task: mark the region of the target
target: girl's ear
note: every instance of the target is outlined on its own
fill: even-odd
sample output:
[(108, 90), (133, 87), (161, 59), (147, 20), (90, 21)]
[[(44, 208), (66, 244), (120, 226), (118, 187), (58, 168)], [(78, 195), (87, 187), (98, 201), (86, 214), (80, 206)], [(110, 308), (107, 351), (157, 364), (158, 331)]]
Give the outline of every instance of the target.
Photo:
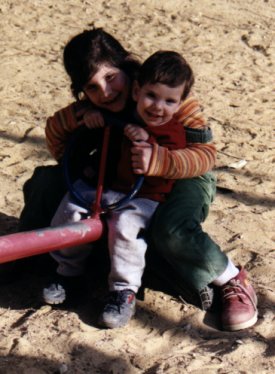
[(80, 92), (78, 95), (78, 99), (81, 100), (89, 100), (88, 97), (87, 97), (85, 92), (83, 91), (84, 92)]
[(133, 82), (132, 89), (132, 97), (134, 101), (138, 101), (138, 99), (140, 91), (140, 87), (137, 81), (136, 80)]

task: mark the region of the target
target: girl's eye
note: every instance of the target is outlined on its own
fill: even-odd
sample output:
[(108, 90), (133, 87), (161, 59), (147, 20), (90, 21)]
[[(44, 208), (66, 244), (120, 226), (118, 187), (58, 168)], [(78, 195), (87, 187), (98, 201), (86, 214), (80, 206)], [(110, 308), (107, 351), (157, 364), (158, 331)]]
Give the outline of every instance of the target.
[(85, 89), (85, 90), (90, 91), (96, 91), (97, 90), (97, 86), (95, 85), (88, 85)]
[(107, 82), (109, 82), (113, 80), (114, 78), (115, 80), (115, 74), (110, 74), (112, 75), (108, 75), (105, 77)]

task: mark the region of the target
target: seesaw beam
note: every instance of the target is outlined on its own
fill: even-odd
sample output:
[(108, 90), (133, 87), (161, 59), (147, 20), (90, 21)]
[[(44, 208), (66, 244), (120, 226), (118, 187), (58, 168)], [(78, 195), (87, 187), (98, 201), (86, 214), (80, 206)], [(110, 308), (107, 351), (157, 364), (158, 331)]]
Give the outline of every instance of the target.
[(98, 240), (102, 236), (104, 225), (98, 216), (83, 220), (76, 223), (68, 224), (56, 227), (52, 227), (7, 235), (0, 237), (0, 264), (24, 258), (74, 246), (79, 245)]

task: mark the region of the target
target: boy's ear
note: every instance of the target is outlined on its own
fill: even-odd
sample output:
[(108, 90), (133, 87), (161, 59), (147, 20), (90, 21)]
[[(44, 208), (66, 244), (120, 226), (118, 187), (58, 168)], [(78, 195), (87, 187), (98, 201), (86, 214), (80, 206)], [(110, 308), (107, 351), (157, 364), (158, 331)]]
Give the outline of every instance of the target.
[(134, 101), (137, 101), (139, 96), (140, 88), (140, 87), (137, 81), (136, 80), (133, 82), (132, 89), (132, 97)]

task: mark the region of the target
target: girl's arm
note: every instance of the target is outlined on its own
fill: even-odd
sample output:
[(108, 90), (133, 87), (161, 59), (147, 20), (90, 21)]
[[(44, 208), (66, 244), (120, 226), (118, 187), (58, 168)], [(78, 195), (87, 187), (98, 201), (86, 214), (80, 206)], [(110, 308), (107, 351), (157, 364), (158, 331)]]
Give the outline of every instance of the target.
[(104, 126), (104, 119), (100, 111), (96, 108), (92, 106), (92, 104), (84, 100), (75, 102), (58, 111), (51, 117), (47, 119), (45, 131), (46, 137), (46, 143), (50, 152), (54, 158), (58, 161), (62, 160), (66, 145), (71, 133), (80, 126), (85, 126), (91, 129), (102, 127)]
[(80, 106), (83, 104), (75, 102), (60, 110), (56, 112), (53, 116), (48, 118), (46, 124), (45, 132), (46, 136), (46, 143), (50, 152), (54, 158), (58, 161), (62, 159), (65, 149), (68, 140), (71, 133), (81, 125), (81, 120), (80, 122), (77, 113), (81, 110)]

